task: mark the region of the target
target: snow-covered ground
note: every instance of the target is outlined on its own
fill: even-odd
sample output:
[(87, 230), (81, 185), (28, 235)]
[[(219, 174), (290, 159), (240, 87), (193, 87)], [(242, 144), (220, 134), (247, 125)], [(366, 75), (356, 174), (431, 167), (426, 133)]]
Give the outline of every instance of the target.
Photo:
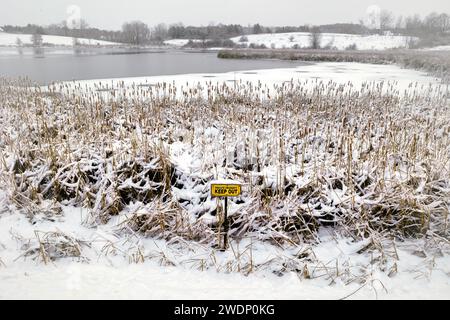
[[(405, 273), (392, 279), (379, 272), (374, 272), (371, 283), (358, 290), (361, 286), (357, 284), (345, 285), (340, 282), (330, 286), (330, 280), (300, 280), (295, 273), (280, 277), (271, 274), (244, 276), (237, 274), (222, 274), (211, 271), (204, 272), (176, 267), (162, 267), (149, 263), (117, 267), (113, 267), (102, 264), (62, 263), (46, 266), (24, 265), (4, 269), (0, 269), (0, 299), (175, 299), (200, 300), (223, 299), (239, 300), (258, 299), (342, 299), (348, 296), (348, 299), (441, 299), (446, 300), (450, 299), (450, 285), (448, 273), (449, 260), (441, 259), (437, 261), (437, 267), (421, 270), (421, 260), (411, 256), (415, 261), (411, 263), (405, 254), (405, 264), (400, 271)], [(334, 245), (329, 243), (330, 248)]]
[[(371, 253), (362, 254), (357, 252), (367, 246), (367, 241), (355, 242), (348, 238), (335, 237), (331, 229), (322, 231), (321, 244), (295, 248), (299, 252), (308, 252), (321, 263), (310, 263), (309, 270), (317, 279), (303, 279), (293, 272), (279, 276), (268, 270), (259, 271), (246, 276), (236, 272), (227, 273), (227, 264), (235, 258), (231, 250), (225, 253), (215, 251), (214, 261), (217, 267), (201, 272), (200, 261), (211, 259), (211, 252), (204, 247), (196, 246), (184, 250), (157, 240), (121, 237), (112, 222), (102, 226), (92, 227), (83, 224), (89, 213), (84, 209), (65, 207), (62, 215), (53, 222), (38, 214), (31, 224), (22, 212), (0, 212), (0, 299), (229, 299), (365, 299), (450, 299), (450, 259), (448, 253), (429, 247), (425, 241), (398, 242), (385, 251), (398, 255), (398, 262), (388, 261), (384, 270), (380, 270), (377, 260), (387, 258)], [(45, 236), (47, 232), (58, 232), (74, 238), (81, 242), (82, 258), (63, 258), (45, 265), (40, 258), (37, 239)], [(254, 243), (252, 255), (253, 263), (257, 265), (276, 257), (292, 256), (292, 249), (284, 252), (277, 247)], [(146, 261), (136, 263), (131, 261), (138, 249)], [(246, 243), (243, 239), (240, 248), (233, 242), (234, 250), (245, 253)], [(347, 273), (349, 284), (343, 281)]]
[[(411, 41), (415, 41), (415, 38), (403, 36), (377, 35), (359, 35), (347, 34), (323, 33), (321, 37), (321, 47), (326, 47), (341, 50), (348, 48), (356, 44), (356, 50), (381, 50), (397, 48), (408, 48)], [(294, 47), (301, 48), (306, 48), (310, 47), (310, 33), (300, 32), (294, 32), (292, 33), (255, 34), (245, 36), (249, 40), (245, 42), (240, 42), (241, 36), (231, 38), (231, 40), (238, 44), (247, 44), (264, 45), (268, 48), (274, 48), (278, 49), (287, 48), (289, 49)], [(173, 39), (165, 41), (165, 44), (177, 47), (181, 47), (187, 44), (189, 40), (183, 39)]]
[[(27, 217), (27, 210), (18, 210), (9, 199), (13, 190), (0, 190), (0, 299), (24, 298), (45, 299), (97, 298), (160, 299), (372, 299), (450, 299), (450, 256), (448, 240), (434, 237), (418, 240), (403, 241), (369, 238), (357, 241), (339, 234), (332, 228), (320, 227), (316, 242), (280, 246), (249, 237), (231, 241), (232, 250), (220, 252), (208, 245), (177, 239), (173, 242), (153, 239), (126, 229), (124, 222), (136, 213), (145, 213), (138, 203), (127, 206), (125, 210), (104, 224), (93, 224), (90, 210), (56, 204), (49, 200), (44, 201), (35, 215)], [(363, 84), (378, 87), (382, 82), (401, 92), (415, 86), (426, 88), (440, 84), (438, 80), (429, 77), (421, 72), (406, 70), (393, 66), (350, 63), (323, 63), (288, 69), (258, 70), (217, 74), (200, 74), (71, 82), (64, 84), (93, 91), (120, 87), (130, 89), (142, 84), (144, 93), (155, 83), (175, 83), (178, 88), (196, 88), (207, 83), (227, 84), (231, 86), (249, 83), (272, 87), (292, 80), (304, 82), (306, 86), (317, 87), (331, 82), (353, 86), (358, 90)], [(203, 164), (193, 148), (185, 147), (182, 142), (174, 142), (169, 152), (177, 166), (182, 172), (201, 172)], [(196, 128), (198, 134), (216, 141), (219, 130), (214, 127)], [(208, 155), (217, 151), (209, 140), (204, 140), (200, 153)], [(196, 197), (194, 190), (174, 190), (174, 196)], [(67, 251), (77, 257), (58, 257), (53, 261), (45, 261), (49, 255), (57, 255)], [(284, 268), (292, 263), (304, 266), (301, 270), (283, 272)], [(49, 242), (44, 253), (41, 244), (44, 240)], [(234, 211), (237, 205), (231, 204), (230, 213)], [(269, 177), (271, 173), (269, 169), (264, 173)]]
[[(17, 38), (25, 45), (32, 45), (31, 34), (15, 34), (0, 32), (0, 46), (17, 46)], [(58, 36), (48, 35), (43, 35), (42, 37), (44, 45), (48, 44), (56, 46), (73, 46), (73, 38), (71, 37)], [(77, 38), (78, 42), (82, 45), (109, 46), (114, 46), (119, 44), (113, 42), (91, 39)]]
[[(324, 33), (321, 36), (320, 46), (325, 47), (334, 48), (340, 50), (344, 50), (349, 47), (355, 45), (357, 50), (381, 50), (397, 48), (407, 48), (410, 41), (410, 37), (400, 36), (376, 35), (360, 35), (346, 34)], [(306, 48), (310, 47), (310, 33), (299, 32), (297, 33), (263, 34), (247, 35), (248, 40), (247, 44), (265, 45), (268, 48), (292, 48), (297, 45), (300, 48)], [(241, 37), (236, 37), (231, 39), (237, 43), (239, 43)]]

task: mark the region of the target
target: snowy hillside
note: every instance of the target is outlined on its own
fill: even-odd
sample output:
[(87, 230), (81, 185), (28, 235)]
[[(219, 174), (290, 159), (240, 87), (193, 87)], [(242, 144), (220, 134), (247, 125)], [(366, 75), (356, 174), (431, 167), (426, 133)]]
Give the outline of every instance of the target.
[[(0, 32), (0, 46), (17, 46), (17, 38), (25, 45), (31, 45), (32, 41), (31, 40), (32, 34), (15, 34)], [(73, 38), (71, 37), (58, 36), (48, 35), (42, 35), (44, 45), (47, 44), (58, 46), (73, 46)], [(81, 38), (77, 38), (78, 42), (83, 45), (96, 45), (107, 46), (120, 45), (116, 43), (105, 41), (90, 39)]]
[[(402, 36), (370, 35), (366, 36), (362, 35), (342, 34), (328, 33), (322, 33), (321, 47), (326, 47), (335, 48), (339, 50), (343, 50), (351, 46), (356, 45), (357, 50), (380, 50), (396, 48), (407, 48), (410, 38)], [(299, 48), (306, 48), (310, 46), (310, 33), (297, 32), (299, 33), (260, 34), (248, 35), (248, 42), (240, 42), (241, 37), (237, 37), (230, 39), (237, 43), (243, 43), (260, 45), (264, 45), (268, 48), (291, 48), (297, 45)]]

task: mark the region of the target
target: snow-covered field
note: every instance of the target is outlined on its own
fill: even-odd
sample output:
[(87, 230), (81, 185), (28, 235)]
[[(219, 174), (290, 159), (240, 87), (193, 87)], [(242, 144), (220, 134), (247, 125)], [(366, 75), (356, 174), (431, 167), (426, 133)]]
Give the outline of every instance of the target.
[[(7, 82), (0, 84), (0, 153), (0, 299), (14, 298), (261, 299), (338, 299), (342, 298), (395, 299), (450, 299), (450, 250), (448, 226), (449, 180), (448, 168), (450, 111), (445, 89), (424, 73), (387, 66), (350, 63), (325, 63), (289, 69), (261, 70), (220, 74), (205, 74), (71, 82), (54, 85), (46, 90), (20, 89)], [(208, 182), (219, 178), (229, 178), (243, 182), (243, 196), (230, 200), (230, 247), (225, 253), (215, 249), (223, 212), (220, 203), (209, 195)]]
[[(0, 32), (0, 46), (17, 46), (17, 38), (25, 45), (32, 45), (32, 34), (15, 34)], [(73, 38), (71, 37), (58, 36), (48, 35), (43, 35), (42, 37), (44, 45), (48, 44), (56, 46), (73, 46)], [(77, 38), (78, 42), (82, 45), (107, 46), (114, 46), (119, 44), (107, 41), (96, 40), (94, 39)]]
[[(334, 48), (340, 50), (344, 50), (349, 47), (355, 45), (357, 50), (381, 50), (397, 48), (407, 48), (410, 41), (410, 37), (400, 36), (376, 35), (360, 35), (344, 34), (324, 33), (321, 35), (320, 46), (324, 47)], [(310, 34), (300, 32), (298, 33), (262, 34), (250, 35), (247, 36), (249, 44), (253, 43), (257, 45), (261, 45), (263, 44), (268, 48), (275, 48), (279, 49), (284, 48), (292, 48), (297, 45), (300, 48), (306, 48), (310, 47)], [(238, 44), (241, 37), (236, 37), (231, 39)]]
[[(400, 36), (376, 35), (359, 35), (345, 34), (323, 33), (321, 36), (320, 46), (323, 47), (335, 48), (339, 50), (344, 50), (349, 47), (355, 45), (357, 50), (381, 50), (397, 48), (407, 48), (410, 41), (410, 37)], [(257, 45), (261, 45), (263, 44), (268, 48), (292, 48), (297, 45), (300, 48), (308, 48), (310, 45), (310, 33), (297, 32), (299, 33), (262, 34), (250, 35), (247, 36), (249, 44), (253, 43)], [(231, 39), (238, 44), (241, 37), (236, 37)]]
[[(417, 41), (413, 38), (404, 36), (376, 35), (358, 35), (346, 34), (322, 33), (320, 46), (340, 50), (344, 50), (356, 44), (356, 50), (381, 50), (399, 48), (408, 48), (411, 42)], [(259, 46), (264, 45), (268, 48), (280, 49), (285, 48), (290, 49), (294, 47), (301, 48), (310, 48), (310, 33), (298, 32), (293, 33), (254, 34), (247, 35), (248, 41), (244, 42), (240, 42), (241, 36), (231, 38), (231, 40), (238, 44), (245, 44), (247, 45), (254, 44)], [(168, 45), (181, 47), (187, 44), (189, 40), (181, 39), (172, 39), (164, 42)]]

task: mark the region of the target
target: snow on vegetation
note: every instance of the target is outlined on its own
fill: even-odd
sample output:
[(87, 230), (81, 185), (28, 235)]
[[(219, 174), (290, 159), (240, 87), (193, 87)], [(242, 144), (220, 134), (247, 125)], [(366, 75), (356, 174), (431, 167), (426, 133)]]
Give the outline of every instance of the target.
[(195, 43), (198, 43), (203, 41), (201, 40), (195, 39), (191, 40), (185, 39), (171, 39), (169, 40), (165, 40), (164, 43), (165, 45), (173, 47), (182, 47), (186, 45), (191, 41)]
[[(1, 32), (0, 30), (0, 46), (17, 46), (18, 38), (24, 46), (28, 45), (32, 45), (32, 34), (16, 34)], [(72, 46), (74, 41), (72, 37), (57, 36), (49, 35), (42, 35), (42, 39), (43, 45), (62, 46)], [(91, 39), (77, 38), (78, 43), (81, 45), (107, 46), (119, 45), (116, 43), (106, 41)]]
[(422, 50), (431, 51), (450, 51), (450, 45), (446, 45), (448, 46), (438, 46), (424, 49)]
[[(379, 64), (327, 62), (327, 63), (305, 64), (295, 67), (276, 69), (248, 70), (220, 73), (172, 75), (165, 76), (137, 77), (114, 79), (85, 80), (74, 82), (65, 82), (66, 86), (75, 93), (83, 90), (96, 89), (100, 82), (104, 87), (99, 92), (109, 93), (107, 87), (119, 89), (118, 84), (127, 88), (135, 86), (142, 88), (148, 88), (156, 86), (160, 83), (172, 83), (176, 88), (177, 98), (183, 97), (183, 88), (200, 86), (204, 88), (209, 82), (216, 85), (225, 84), (232, 87), (239, 82), (256, 86), (262, 83), (269, 87), (282, 85), (290, 81), (301, 82), (304, 89), (314, 90), (318, 83), (331, 81), (340, 85), (348, 85), (350, 78), (352, 85), (346, 88), (360, 87), (369, 83), (379, 83), (383, 82), (393, 84), (401, 93), (416, 90), (427, 91), (429, 85), (438, 86), (442, 83), (442, 79), (429, 77), (426, 72), (414, 71), (391, 65)], [(416, 85), (412, 88), (411, 83)], [(387, 85), (382, 87), (386, 89)]]
[(184, 39), (173, 39), (169, 40), (165, 40), (164, 43), (165, 45), (177, 47), (182, 47), (186, 45), (189, 41), (190, 40)]
[[(27, 291), (28, 297), (95, 297), (241, 298), (255, 292), (262, 298), (446, 298), (450, 297), (449, 272), (450, 140), (450, 107), (445, 87), (414, 83), (401, 90), (395, 81), (360, 82), (357, 86), (351, 82), (315, 79), (285, 81), (268, 84), (256, 81), (213, 82), (210, 78), (205, 82), (193, 84), (111, 81), (54, 84), (43, 90), (21, 80), (0, 80), (0, 173), (3, 189), (0, 194), (0, 297), (27, 297), (13, 288), (30, 280), (37, 286)], [(209, 183), (225, 179), (242, 182), (242, 195), (229, 200), (230, 246), (225, 253), (215, 249), (221, 244), (224, 214), (221, 201), (210, 196)], [(219, 296), (211, 296), (208, 290), (227, 284)], [(127, 286), (117, 278), (124, 278), (139, 282), (139, 286)], [(43, 290), (40, 285), (49, 279), (53, 285)], [(54, 267), (64, 271), (55, 278)]]
[[(320, 36), (320, 47), (340, 50), (344, 50), (350, 48), (360, 50), (381, 50), (397, 48), (408, 48), (410, 44), (417, 39), (405, 36), (385, 35), (358, 35), (346, 34), (322, 33)], [(268, 48), (278, 49), (287, 48), (309, 48), (311, 45), (311, 33), (298, 32), (296, 33), (284, 33), (262, 34), (253, 34), (244, 37), (246, 38), (238, 37), (232, 38), (233, 41), (240, 44), (253, 44), (257, 46), (263, 45)]]

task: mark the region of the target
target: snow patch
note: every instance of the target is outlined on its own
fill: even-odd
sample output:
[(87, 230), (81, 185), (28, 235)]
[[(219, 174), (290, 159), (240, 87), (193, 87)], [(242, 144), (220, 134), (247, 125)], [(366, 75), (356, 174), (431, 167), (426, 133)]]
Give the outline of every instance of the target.
[[(17, 46), (17, 38), (25, 45), (32, 45), (32, 34), (16, 34), (1, 32), (0, 30), (0, 46)], [(71, 37), (58, 36), (48, 35), (43, 35), (42, 38), (44, 45), (48, 44), (52, 45), (67, 46), (73, 46), (73, 38)], [(77, 41), (82, 45), (107, 46), (115, 46), (120, 44), (112, 42), (100, 40), (81, 38), (77, 38)]]

